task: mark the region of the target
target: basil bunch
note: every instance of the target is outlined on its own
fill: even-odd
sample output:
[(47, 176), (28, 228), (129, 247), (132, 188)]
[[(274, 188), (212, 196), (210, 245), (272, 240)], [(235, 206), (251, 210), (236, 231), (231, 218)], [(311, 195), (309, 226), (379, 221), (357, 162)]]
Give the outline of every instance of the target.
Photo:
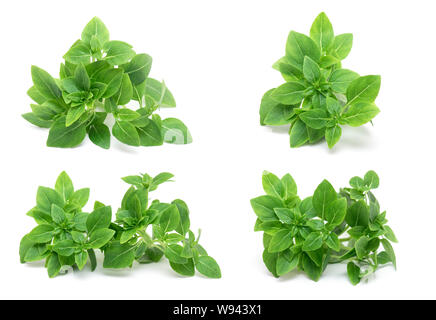
[[(22, 238), (19, 251), (21, 263), (36, 261), (45, 259), (49, 277), (53, 277), (71, 267), (82, 270), (89, 259), (92, 272), (97, 264), (94, 250), (99, 249), (104, 253), (103, 268), (121, 268), (132, 267), (134, 261), (145, 264), (160, 261), (163, 256), (168, 259), (171, 267), (175, 272), (185, 276), (193, 276), (196, 270), (209, 278), (221, 278), (221, 270), (216, 262), (199, 243), (200, 233), (196, 237), (190, 229), (189, 209), (184, 201), (178, 199), (169, 204), (154, 200), (149, 204), (148, 194), (160, 185), (173, 177), (171, 173), (162, 173), (152, 178), (147, 174), (126, 177), (122, 179), (132, 185), (125, 194), (120, 208), (116, 214), (116, 220), (112, 222), (112, 208), (97, 201), (94, 205), (94, 210), (89, 214), (82, 211), (89, 198), (89, 188), (74, 190), (72, 182), (66, 173), (62, 172), (56, 181), (55, 189), (39, 187), (37, 193), (37, 204), (27, 214), (35, 219), (38, 226)], [(150, 228), (152, 232), (151, 235), (147, 232)]]
[[(109, 32), (101, 20), (95, 17), (87, 24), (82, 33), (81, 39), (76, 41), (64, 56), (65, 62), (61, 64), (59, 79), (54, 79), (45, 71), (35, 66), (30, 69), (34, 85), (29, 89), (28, 94), (37, 104), (31, 104), (32, 112), (23, 114), (24, 119), (39, 127), (50, 128), (47, 146), (65, 148), (74, 147), (80, 144), (87, 134), (92, 142), (107, 150), (110, 146), (110, 131), (105, 121), (108, 114), (112, 114), (115, 119), (115, 123), (112, 128), (112, 135), (121, 142), (133, 146), (156, 146), (166, 143), (185, 144), (193, 142), (189, 131), (182, 121), (175, 118), (162, 119), (159, 115), (154, 113), (159, 107), (167, 107), (171, 108), (176, 106), (173, 96), (164, 83), (148, 77), (153, 59), (148, 54), (136, 54), (131, 45), (124, 42), (109, 39)], [(133, 100), (137, 101), (139, 108), (133, 111), (125, 106)]]
[(295, 147), (315, 143), (325, 137), (330, 149), (339, 141), (342, 132), (341, 125), (360, 126), (370, 121), (380, 112), (374, 102), (379, 92), (381, 79), (379, 75), (360, 76), (355, 72), (347, 69), (343, 69), (341, 61), (347, 57), (351, 49), (353, 40), (352, 34), (342, 34), (335, 36), (330, 22), (325, 13), (321, 13), (315, 20), (310, 30), (310, 37), (303, 34), (291, 31), (287, 39), (285, 55), (272, 66), (281, 73), (286, 83), (274, 89), (267, 91), (263, 97), (260, 108), (260, 125), (283, 125), (290, 124), (290, 146)]
[(341, 189), (338, 193), (326, 179), (317, 187), (313, 195), (302, 200), (297, 196), (297, 186), (291, 175), (287, 174), (280, 179), (272, 173), (264, 172), (262, 178), (263, 187), (267, 195), (260, 196), (251, 200), (252, 207), (258, 218), (255, 225), (255, 231), (264, 231), (263, 241), (264, 247), (263, 260), (267, 268), (275, 277), (279, 277), (297, 268), (305, 272), (312, 280), (317, 281), (324, 271), (328, 264), (347, 262), (348, 276), (352, 284), (356, 284), (385, 264), (392, 263), (396, 268), (396, 257), (390, 241), (398, 242), (391, 228), (387, 225), (386, 212), (380, 212), (380, 205), (371, 190), (379, 187), (379, 179), (375, 171), (370, 171), (365, 174), (364, 178), (354, 177), (350, 180), (351, 187)]

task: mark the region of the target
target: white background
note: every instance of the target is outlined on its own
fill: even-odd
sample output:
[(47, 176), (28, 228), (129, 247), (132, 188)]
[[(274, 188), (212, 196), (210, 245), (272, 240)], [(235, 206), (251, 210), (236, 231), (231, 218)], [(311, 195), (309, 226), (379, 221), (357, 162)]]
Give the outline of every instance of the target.
[[(434, 270), (436, 262), (434, 232), (436, 226), (434, 148), (436, 26), (435, 1), (164, 1), (2, 1), (0, 7), (1, 168), (0, 298), (99, 298), (180, 299), (237, 299), (436, 298)], [(163, 185), (153, 196), (165, 201), (182, 198), (190, 206), (192, 226), (203, 230), (202, 243), (220, 264), (223, 276), (222, 280), (210, 280), (203, 277), (183, 278), (173, 272), (165, 259), (154, 265), (135, 266), (132, 270), (112, 271), (99, 267), (93, 274), (89, 270), (49, 279), (41, 263), (20, 265), (18, 250), (20, 238), (34, 227), (34, 221), (24, 214), (34, 205), (38, 185), (53, 186), (57, 175), (65, 169), (72, 178), (76, 188), (91, 187), (89, 209), (95, 199), (110, 204), (116, 210), (127, 187), (119, 177), (140, 172), (156, 173), (168, 170), (176, 175), (176, 182)], [(165, 80), (178, 104), (176, 109), (161, 111), (161, 116), (177, 116), (189, 126), (195, 142), (187, 146), (166, 145), (152, 148), (135, 148), (122, 145), (113, 140), (111, 150), (100, 149), (87, 140), (80, 147), (64, 150), (45, 147), (48, 130), (36, 128), (22, 119), (19, 115), (30, 110), (26, 91), (31, 85), (30, 67), (33, 63), (56, 76), (62, 56), (79, 36), (83, 27), (94, 16), (99, 16), (109, 28), (112, 38), (130, 42), (138, 53), (145, 52), (153, 57), (152, 77)], [(381, 184), (376, 193), (400, 242), (395, 246), (398, 260), (398, 272), (390, 266), (380, 270), (370, 282), (354, 287), (348, 282), (345, 265), (330, 266), (317, 284), (298, 272), (277, 280), (272, 277), (263, 265), (261, 234), (252, 232), (255, 218), (248, 200), (262, 194), (261, 175), (265, 169), (280, 175), (290, 172), (297, 181), (301, 198), (310, 195), (323, 178), (329, 179), (336, 188), (346, 185), (350, 177), (363, 174), (371, 168), (379, 173)], [(381, 110), (372, 127), (346, 128), (340, 141), (331, 152), (325, 143), (290, 150), (287, 128), (273, 129), (259, 126), (258, 109), (264, 91), (283, 83), (280, 74), (271, 68), (272, 63), (283, 55), (287, 36), (290, 29), (308, 34), (313, 19), (324, 10), (332, 22), (336, 34), (350, 32), (354, 34), (354, 47), (343, 65), (362, 74), (382, 74), (382, 89), (376, 102)]]

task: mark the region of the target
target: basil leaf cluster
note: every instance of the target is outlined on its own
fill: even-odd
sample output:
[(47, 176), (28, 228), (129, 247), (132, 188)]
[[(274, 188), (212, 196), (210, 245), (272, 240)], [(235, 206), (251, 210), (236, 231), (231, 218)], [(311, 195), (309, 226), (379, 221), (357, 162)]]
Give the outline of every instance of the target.
[(290, 146), (294, 148), (307, 144), (313, 144), (325, 138), (330, 149), (340, 140), (342, 131), (341, 126), (346, 125), (357, 127), (371, 121), (381, 111), (374, 103), (380, 89), (381, 79), (379, 75), (360, 76), (356, 72), (342, 68), (342, 62), (348, 55), (352, 47), (353, 35), (348, 33), (334, 36), (332, 25), (325, 13), (321, 13), (314, 21), (310, 30), (310, 37), (294, 31), (290, 32), (287, 40), (285, 56), (279, 59), (272, 67), (281, 73), (286, 83), (266, 92), (262, 99), (260, 109), (260, 124), (273, 126), (290, 124)]
[(384, 265), (391, 263), (396, 267), (396, 258), (391, 242), (398, 242), (395, 234), (387, 224), (386, 211), (381, 212), (379, 203), (371, 190), (379, 187), (379, 178), (374, 171), (367, 172), (364, 177), (353, 177), (350, 181), (350, 187), (342, 188), (338, 193), (326, 179), (319, 185), (312, 196), (302, 199), (297, 194), (297, 185), (289, 173), (280, 178), (275, 175), (265, 171), (262, 177), (262, 184), (266, 195), (251, 199), (251, 205), (257, 217), (254, 231), (264, 231), (263, 242), (264, 246), (263, 261), (270, 272), (277, 278), (297, 269), (303, 271), (314, 281), (318, 281), (328, 264), (346, 263), (349, 280), (354, 286)]
[(171, 179), (173, 175), (165, 172), (153, 177), (147, 174), (126, 177), (122, 179), (131, 185), (123, 197), (121, 206), (116, 213), (116, 220), (112, 221), (112, 208), (96, 200), (92, 213), (88, 213), (81, 211), (88, 201), (90, 189), (86, 188), (74, 190), (73, 183), (66, 173), (62, 171), (57, 180), (54, 188), (38, 187), (36, 206), (27, 213), (38, 225), (21, 239), (19, 251), (21, 263), (44, 260), (49, 277), (54, 277), (70, 268), (82, 270), (89, 260), (92, 272), (97, 266), (95, 250), (99, 250), (104, 253), (103, 267), (115, 269), (131, 267), (135, 261), (144, 264), (160, 261), (164, 255), (174, 271), (184, 276), (193, 276), (196, 270), (208, 278), (221, 278), (221, 271), (217, 263), (199, 243), (201, 230), (197, 236), (190, 230), (190, 219), (188, 207), (184, 201), (177, 199), (168, 204), (155, 199), (149, 203), (149, 192), (156, 190), (159, 185)]
[[(59, 78), (54, 78), (40, 67), (32, 66), (31, 70), (33, 85), (27, 93), (36, 104), (31, 104), (32, 112), (23, 114), (24, 119), (39, 127), (50, 129), (46, 145), (50, 147), (68, 148), (77, 146), (88, 136), (93, 143), (105, 149), (110, 149), (111, 132), (118, 141), (131, 146), (158, 146), (164, 143), (187, 144), (193, 141), (187, 126), (180, 120), (175, 118), (162, 119), (155, 111), (159, 108), (173, 108), (177, 105), (173, 96), (164, 83), (149, 77), (153, 58), (146, 54), (136, 54), (131, 45), (122, 41), (110, 40), (108, 30), (101, 20), (95, 16), (86, 26), (81, 35), (81, 39), (76, 41), (64, 56), (65, 61), (61, 64)], [(110, 131), (106, 119), (110, 113), (116, 121)], [(133, 101), (140, 106), (134, 110), (126, 106)]]

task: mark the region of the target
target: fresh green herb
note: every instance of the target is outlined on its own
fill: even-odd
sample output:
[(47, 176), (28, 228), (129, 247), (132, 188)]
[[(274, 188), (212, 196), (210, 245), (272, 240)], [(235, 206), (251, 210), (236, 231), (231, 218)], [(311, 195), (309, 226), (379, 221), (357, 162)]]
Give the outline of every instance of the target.
[(342, 130), (341, 125), (356, 127), (371, 121), (380, 111), (374, 102), (379, 92), (381, 79), (378, 75), (359, 76), (356, 72), (347, 69), (343, 69), (341, 61), (347, 57), (352, 47), (353, 34), (342, 34), (335, 36), (330, 22), (325, 13), (321, 13), (315, 20), (310, 30), (310, 37), (303, 34), (291, 31), (287, 39), (285, 56), (278, 60), (272, 67), (281, 73), (286, 83), (265, 93), (260, 106), (260, 125), (285, 125), (290, 124), (290, 146), (295, 147), (315, 143), (324, 138), (331, 149), (340, 139)]
[[(31, 104), (32, 112), (23, 114), (24, 119), (39, 127), (50, 128), (47, 146), (64, 148), (75, 147), (83, 141), (87, 134), (93, 143), (105, 149), (109, 149), (111, 133), (106, 120), (109, 113), (116, 119), (112, 129), (112, 135), (121, 142), (133, 146), (156, 146), (164, 143), (183, 144), (192, 143), (191, 134), (183, 122), (174, 118), (161, 119), (155, 112), (160, 107), (172, 108), (176, 106), (173, 96), (164, 83), (149, 77), (152, 59), (148, 54), (136, 54), (131, 45), (124, 42), (109, 39), (109, 32), (101, 20), (95, 16), (82, 31), (81, 39), (76, 41), (64, 56), (65, 61), (61, 65), (58, 80), (42, 69), (32, 65), (31, 72), (34, 85), (29, 89), (28, 94), (36, 104)], [(126, 107), (133, 100), (140, 105), (136, 111)]]
[(280, 179), (272, 173), (264, 172), (262, 178), (263, 189), (267, 194), (250, 200), (252, 207), (258, 218), (255, 225), (255, 231), (264, 231), (263, 241), (264, 247), (263, 260), (267, 268), (275, 277), (279, 277), (295, 269), (304, 271), (312, 280), (317, 281), (324, 271), (328, 264), (347, 263), (347, 270), (350, 281), (355, 285), (384, 265), (391, 263), (396, 267), (396, 259), (394, 251), (390, 242), (398, 242), (391, 228), (387, 225), (386, 212), (380, 212), (380, 205), (371, 190), (379, 187), (379, 179), (375, 171), (368, 171), (363, 178), (353, 177), (350, 181), (351, 188), (343, 188), (338, 193), (326, 179), (318, 186), (313, 195), (302, 200), (297, 196), (297, 186), (291, 175), (287, 174)]
[(97, 266), (95, 250), (100, 249), (104, 254), (103, 267), (117, 269), (131, 267), (135, 261), (145, 264), (160, 261), (163, 256), (167, 258), (172, 269), (179, 274), (186, 276), (193, 276), (196, 270), (208, 278), (221, 278), (221, 270), (216, 262), (199, 243), (200, 231), (197, 236), (190, 230), (189, 210), (185, 202), (179, 199), (166, 203), (155, 200), (149, 202), (149, 192), (156, 190), (159, 185), (171, 179), (173, 175), (169, 173), (162, 173), (152, 178), (147, 174), (124, 177), (124, 181), (131, 185), (122, 199), (121, 207), (116, 214), (116, 220), (112, 222), (112, 208), (97, 201), (94, 206), (94, 210), (89, 214), (82, 211), (89, 198), (89, 189), (74, 190), (71, 180), (64, 171), (56, 181), (55, 189), (39, 187), (37, 194), (37, 205), (26, 214), (35, 219), (38, 226), (22, 238), (19, 251), (21, 263), (36, 261), (45, 259), (49, 277), (53, 277), (70, 268), (82, 270), (89, 260), (92, 272)]

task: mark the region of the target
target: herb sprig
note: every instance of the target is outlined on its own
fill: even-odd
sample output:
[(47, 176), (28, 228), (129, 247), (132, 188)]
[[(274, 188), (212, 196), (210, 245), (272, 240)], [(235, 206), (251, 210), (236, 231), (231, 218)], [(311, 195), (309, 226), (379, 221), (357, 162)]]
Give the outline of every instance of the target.
[(35, 219), (38, 226), (22, 238), (19, 251), (21, 264), (45, 259), (45, 264), (49, 277), (54, 277), (70, 268), (82, 270), (89, 260), (93, 272), (97, 265), (95, 250), (101, 250), (104, 254), (103, 267), (117, 269), (131, 267), (135, 261), (144, 264), (160, 261), (164, 255), (174, 271), (184, 276), (193, 276), (196, 270), (207, 277), (221, 278), (221, 270), (216, 262), (199, 243), (201, 230), (197, 236), (190, 230), (189, 209), (185, 202), (179, 199), (166, 203), (157, 200), (149, 201), (149, 192), (156, 190), (159, 185), (171, 179), (173, 175), (165, 172), (153, 177), (147, 174), (124, 177), (124, 181), (131, 185), (122, 199), (121, 207), (116, 214), (116, 220), (112, 222), (112, 208), (100, 202), (95, 202), (93, 211), (89, 214), (82, 211), (89, 199), (89, 188), (74, 190), (72, 182), (66, 173), (62, 171), (57, 180), (54, 188), (38, 187), (36, 205), (27, 214)]
[(348, 277), (353, 285), (357, 284), (382, 266), (391, 262), (396, 269), (396, 258), (391, 242), (397, 242), (394, 232), (387, 224), (386, 211), (381, 212), (379, 203), (371, 190), (376, 189), (379, 185), (379, 179), (375, 171), (368, 171), (363, 178), (353, 177), (350, 181), (350, 187), (342, 188), (338, 193), (326, 179), (317, 187), (313, 195), (302, 200), (297, 196), (297, 186), (291, 175), (287, 174), (280, 179), (272, 173), (264, 172), (262, 178), (263, 189), (267, 194), (250, 200), (252, 207), (258, 218), (255, 225), (255, 231), (264, 231), (263, 241), (264, 247), (263, 260), (267, 268), (275, 277), (279, 277), (296, 269), (304, 271), (312, 280), (318, 281), (328, 264), (347, 263)]
[(357, 127), (371, 121), (380, 111), (374, 102), (380, 90), (381, 78), (377, 75), (360, 76), (355, 72), (347, 69), (343, 69), (341, 61), (347, 57), (351, 49), (353, 41), (353, 35), (348, 33), (335, 36), (332, 25), (325, 13), (321, 13), (315, 20), (310, 30), (310, 37), (294, 31), (290, 31), (286, 45), (286, 54), (274, 64), (273, 68), (280, 71), (286, 83), (265, 93), (260, 106), (260, 125), (290, 125), (290, 147), (299, 147), (306, 144), (313, 144), (325, 138), (330, 149), (340, 140), (342, 132), (341, 125), (347, 125)]
[[(68, 148), (77, 146), (88, 136), (93, 143), (105, 149), (110, 147), (110, 131), (105, 120), (110, 113), (114, 117), (115, 123), (112, 128), (112, 135), (121, 142), (133, 146), (156, 146), (164, 143), (185, 144), (192, 142), (191, 134), (183, 122), (175, 118), (162, 119), (155, 111), (160, 107), (174, 108), (176, 104), (173, 96), (164, 83), (149, 77), (153, 58), (146, 54), (136, 54), (131, 45), (124, 42), (110, 39), (108, 30), (101, 20), (95, 16), (86, 26), (81, 35), (81, 39), (76, 41), (64, 56), (65, 61), (61, 65), (58, 80), (39, 67), (32, 66), (31, 72), (34, 85), (29, 89), (28, 94), (37, 104), (31, 104), (32, 112), (23, 114), (24, 119), (39, 127), (50, 129), (46, 146), (53, 147)], [(126, 105), (135, 100), (140, 106), (135, 110), (130, 109)]]

